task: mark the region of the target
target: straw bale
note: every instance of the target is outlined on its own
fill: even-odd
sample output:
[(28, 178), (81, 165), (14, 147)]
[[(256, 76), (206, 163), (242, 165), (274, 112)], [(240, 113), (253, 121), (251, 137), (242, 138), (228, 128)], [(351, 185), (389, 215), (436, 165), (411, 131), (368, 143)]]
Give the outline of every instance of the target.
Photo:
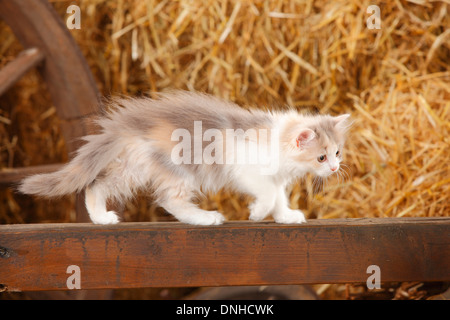
[[(76, 1), (82, 12), (81, 30), (70, 30), (83, 52), (103, 94), (150, 95), (154, 92), (177, 88), (207, 92), (236, 102), (246, 107), (250, 105), (266, 109), (282, 109), (288, 104), (302, 111), (337, 114), (351, 112), (354, 123), (344, 154), (345, 159), (344, 172), (323, 182), (309, 176), (293, 186), (290, 195), (291, 207), (303, 209), (308, 218), (450, 216), (449, 132), (450, 128), (450, 6), (448, 1), (356, 1), (352, 0), (286, 1), (279, 0), (241, 1), (96, 0), (92, 1)], [(37, 74), (31, 73), (0, 99), (0, 168), (63, 161), (67, 159), (56, 116)], [(72, 209), (66, 209), (60, 218), (51, 213), (48, 217), (49, 202), (32, 201), (1, 190), (0, 223), (74, 219)], [(231, 219), (246, 219), (248, 215), (247, 205), (251, 199), (225, 190), (200, 200), (201, 207), (223, 211)], [(125, 221), (162, 219), (167, 216), (140, 195), (137, 201), (126, 205)], [(0, 67), (20, 50), (6, 25), (0, 24)], [(367, 29), (367, 6), (374, 4), (381, 8), (381, 29)], [(66, 7), (74, 1), (54, 1), (53, 5), (64, 20)]]

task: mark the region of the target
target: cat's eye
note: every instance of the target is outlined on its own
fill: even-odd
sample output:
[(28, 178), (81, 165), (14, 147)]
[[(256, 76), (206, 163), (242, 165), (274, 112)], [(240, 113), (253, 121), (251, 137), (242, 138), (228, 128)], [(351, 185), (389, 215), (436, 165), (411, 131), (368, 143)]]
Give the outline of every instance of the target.
[(339, 156), (340, 155), (340, 151), (339, 149), (336, 153), (336, 156)]
[(327, 157), (326, 155), (322, 155), (317, 158), (318, 162), (322, 163), (322, 162), (326, 161)]

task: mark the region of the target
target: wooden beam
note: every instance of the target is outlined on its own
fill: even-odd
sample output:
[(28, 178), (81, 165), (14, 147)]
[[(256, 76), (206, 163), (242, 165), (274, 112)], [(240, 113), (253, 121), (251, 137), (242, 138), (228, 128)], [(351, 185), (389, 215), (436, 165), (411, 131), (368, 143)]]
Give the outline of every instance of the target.
[(309, 220), (305, 225), (282, 225), (271, 222), (256, 223), (245, 221), (232, 221), (219, 226), (194, 226), (177, 223), (121, 223), (117, 225), (101, 226), (90, 224), (62, 224), (0, 225), (0, 288), (10, 291), (45, 290), (67, 290), (67, 280), (72, 274), (67, 272), (68, 266), (79, 266), (81, 289), (153, 287), (176, 287), (332, 283), (366, 282), (371, 273), (366, 272), (369, 266), (375, 265), (380, 268), (381, 282), (396, 281), (450, 281), (450, 218), (396, 218), (368, 219)]

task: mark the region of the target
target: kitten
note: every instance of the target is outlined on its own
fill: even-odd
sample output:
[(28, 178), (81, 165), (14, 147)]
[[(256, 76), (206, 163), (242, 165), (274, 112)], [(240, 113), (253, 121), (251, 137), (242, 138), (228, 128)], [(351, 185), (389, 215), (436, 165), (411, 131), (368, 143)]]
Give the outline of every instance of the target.
[(54, 197), (85, 190), (86, 206), (92, 221), (97, 224), (114, 224), (119, 222), (117, 214), (106, 209), (108, 198), (123, 202), (132, 197), (138, 189), (152, 189), (157, 203), (182, 222), (197, 225), (216, 225), (224, 222), (224, 216), (216, 211), (204, 211), (190, 201), (203, 190), (215, 192), (224, 187), (230, 187), (239, 192), (252, 195), (255, 199), (250, 208), (250, 220), (261, 221), (271, 213), (277, 223), (306, 223), (303, 212), (289, 208), (285, 189), (288, 184), (309, 172), (321, 177), (327, 177), (339, 170), (346, 133), (349, 126), (348, 114), (333, 117), (328, 115), (302, 115), (293, 110), (285, 112), (265, 112), (261, 110), (246, 110), (236, 105), (205, 94), (185, 92), (175, 92), (161, 95), (155, 100), (147, 98), (119, 98), (111, 101), (111, 111), (105, 116), (97, 120), (102, 130), (100, 134), (83, 137), (86, 142), (78, 151), (76, 156), (58, 172), (36, 175), (24, 179), (19, 188), (22, 193)]

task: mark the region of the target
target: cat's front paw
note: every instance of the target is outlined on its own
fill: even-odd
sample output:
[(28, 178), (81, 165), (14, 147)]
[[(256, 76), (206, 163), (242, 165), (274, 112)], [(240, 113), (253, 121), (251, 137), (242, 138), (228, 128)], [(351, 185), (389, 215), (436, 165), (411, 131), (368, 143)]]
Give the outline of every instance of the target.
[(222, 214), (217, 211), (204, 211), (204, 213), (196, 217), (194, 221), (192, 221), (192, 224), (199, 225), (218, 225), (222, 224), (225, 220), (225, 218)]
[(288, 209), (288, 208), (280, 212), (276, 212), (278, 213), (274, 214), (274, 218), (275, 222), (283, 224), (297, 224), (306, 223), (306, 219), (302, 211), (298, 210)]

